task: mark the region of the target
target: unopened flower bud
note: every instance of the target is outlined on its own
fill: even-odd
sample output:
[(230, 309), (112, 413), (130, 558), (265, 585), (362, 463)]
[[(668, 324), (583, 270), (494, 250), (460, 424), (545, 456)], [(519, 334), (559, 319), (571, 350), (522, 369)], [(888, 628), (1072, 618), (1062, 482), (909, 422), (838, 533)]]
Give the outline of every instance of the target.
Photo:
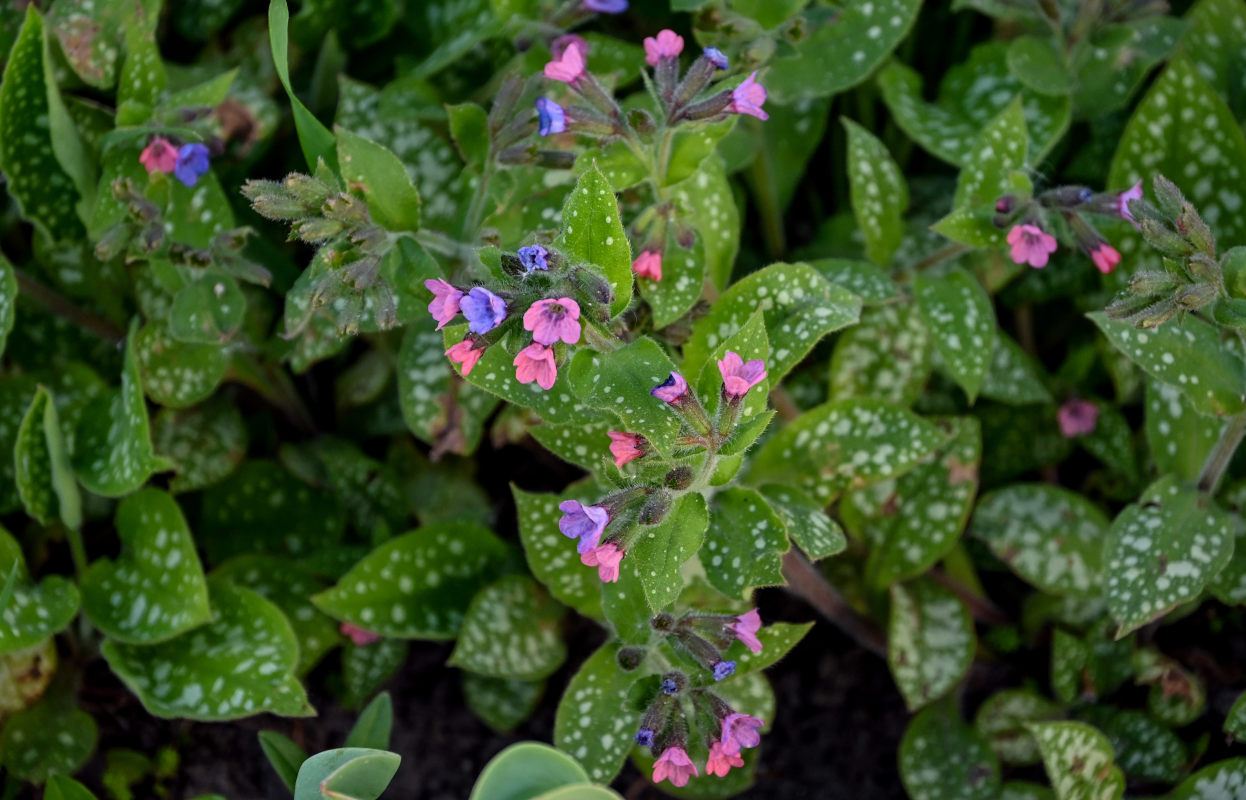
[(1166, 294), (1177, 288), (1178, 283), (1173, 276), (1166, 272), (1143, 270), (1132, 274), (1129, 283), (1129, 291), (1135, 295), (1153, 295)]
[(608, 281), (594, 271), (582, 266), (577, 266), (571, 272), (571, 279), (577, 290), (594, 303), (604, 306), (610, 305), (614, 299), (614, 292)]
[(535, 164), (543, 168), (552, 169), (570, 169), (574, 164), (576, 158), (574, 153), (563, 151), (539, 150), (536, 154)]
[(512, 116), (524, 89), (524, 81), (514, 74), (512, 74), (505, 79), (495, 95), (493, 105), (489, 113), (488, 119), (490, 130), (496, 134)]
[(497, 156), (498, 163), (506, 165), (515, 166), (535, 163), (539, 157), (535, 145), (531, 144), (523, 144), (505, 148)]
[(297, 238), (309, 243), (319, 243), (330, 239), (341, 233), (344, 228), (343, 224), (336, 220), (318, 217), (297, 221), (292, 228), (292, 235)]
[(1139, 223), (1142, 233), (1148, 244), (1168, 256), (1176, 258), (1189, 257), (1195, 250), (1188, 241), (1158, 221), (1148, 218), (1142, 218)]
[(1217, 294), (1217, 288), (1213, 285), (1204, 283), (1187, 287), (1179, 292), (1176, 297), (1176, 303), (1185, 309), (1196, 310), (1201, 308), (1214, 300)]
[(95, 245), (95, 254), (97, 259), (101, 261), (107, 261), (121, 254), (129, 244), (132, 238), (132, 231), (129, 225), (122, 223), (118, 223), (107, 230)]
[(1185, 202), (1182, 207), (1178, 220), (1179, 229), (1184, 233), (1194, 247), (1209, 257), (1215, 256), (1215, 241), (1212, 232), (1192, 204)]
[(1160, 208), (1170, 217), (1175, 219), (1180, 215), (1185, 199), (1177, 186), (1162, 175), (1157, 175), (1153, 182), (1153, 188)]
[(628, 113), (628, 122), (631, 127), (639, 133), (643, 135), (648, 135), (653, 133), (656, 129), (655, 123), (651, 115), (643, 109), (634, 109)]
[(1188, 264), (1188, 271), (1197, 280), (1219, 286), (1223, 279), (1219, 263), (1201, 252), (1190, 257)]
[(667, 487), (674, 490), (682, 490), (687, 488), (691, 483), (693, 475), (691, 468), (685, 465), (671, 470), (664, 476), (664, 482)]
[(640, 648), (626, 647), (618, 651), (617, 658), (617, 662), (620, 668), (625, 671), (633, 671), (641, 664), (645, 656), (645, 650)]
[(672, 504), (672, 497), (670, 493), (664, 490), (657, 490), (650, 495), (641, 508), (639, 515), (639, 522), (643, 525), (655, 525), (661, 522), (666, 516)]
[(703, 101), (685, 107), (679, 114), (679, 118), (693, 121), (706, 120), (725, 114), (733, 99), (731, 91), (722, 91)]
[(287, 191), (309, 208), (320, 207), (329, 197), (334, 192), (327, 184), (311, 176), (299, 173), (292, 173), (283, 180), (282, 185)]
[(680, 671), (674, 670), (663, 675), (661, 685), (661, 690), (665, 695), (670, 696), (677, 694), (685, 689), (687, 685), (687, 677)]
[(708, 54), (703, 54), (695, 60), (674, 92), (672, 102), (674, 108), (679, 108), (691, 102), (708, 84), (718, 68)]
[(265, 218), (276, 220), (292, 220), (307, 216), (309, 212), (308, 206), (292, 193), (286, 190), (282, 184), (265, 180), (248, 180), (242, 188), (242, 192), (250, 199), (254, 209)]

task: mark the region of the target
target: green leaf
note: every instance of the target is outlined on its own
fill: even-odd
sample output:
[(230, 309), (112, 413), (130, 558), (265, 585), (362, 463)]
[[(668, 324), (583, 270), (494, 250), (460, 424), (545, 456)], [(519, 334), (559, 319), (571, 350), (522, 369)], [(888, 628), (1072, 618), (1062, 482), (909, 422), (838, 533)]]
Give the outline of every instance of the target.
[(1243, 786), (1246, 785), (1246, 758), (1238, 758), (1227, 759), (1205, 767), (1188, 778), (1168, 795), (1168, 800), (1240, 800)]
[(738, 599), (747, 596), (752, 588), (760, 586), (777, 586), (785, 583), (782, 571), (782, 554), (789, 549), (785, 525), (763, 496), (753, 489), (730, 488), (715, 495), (709, 521), (709, 529), (701, 559), (707, 577), (712, 585), (729, 598)]
[(1059, 96), (1069, 94), (1075, 87), (1063, 55), (1049, 38), (1030, 35), (1015, 38), (1008, 47), (1007, 62), (1011, 74), (1024, 85), (1042, 94)]
[(71, 529), (77, 530), (82, 523), (81, 500), (72, 470), (56, 408), (47, 389), (40, 387), (22, 421), (14, 451), (17, 489), (28, 514), (46, 525), (57, 516)]
[(193, 344), (175, 341), (161, 323), (149, 322), (138, 333), (134, 343), (135, 353), (144, 388), (153, 402), (173, 408), (184, 408), (195, 404), (211, 395), (223, 378), (229, 366), (229, 356), (220, 344)]
[(28, 6), (22, 27), (8, 59), (0, 92), (0, 167), (7, 180), (6, 191), (14, 199), (22, 216), (55, 241), (81, 239), (85, 230), (74, 208), (81, 197), (71, 177), (58, 158), (52, 121), (52, 105), (61, 105), (57, 88), (49, 78), (48, 51), (43, 22), (35, 6)]
[(731, 115), (728, 119), (718, 122), (711, 122), (695, 129), (677, 130), (673, 135), (664, 183), (664, 187), (680, 183), (688, 179), (696, 173), (703, 161), (715, 153), (718, 142), (733, 129), (739, 117)]
[(402, 758), (395, 753), (365, 748), (347, 747), (319, 753), (307, 759), (300, 767), (294, 791), (294, 800), (321, 800), (328, 797), (337, 800), (375, 800), (383, 794), (399, 767)]
[(529, 681), (487, 677), (465, 670), (462, 674), (462, 689), (465, 702), (472, 711), (493, 730), (500, 733), (509, 733), (530, 717), (541, 700), (545, 687), (545, 681)]
[(610, 414), (603, 413), (599, 419), (592, 422), (558, 424), (544, 423), (531, 426), (526, 430), (535, 440), (552, 453), (567, 462), (579, 465), (590, 471), (600, 469), (611, 460), (608, 431), (619, 427), (618, 421)]
[(1242, 388), (1246, 383), (1246, 369), (1241, 358), (1223, 343), (1216, 328), (1200, 319), (1189, 315), (1180, 323), (1172, 322), (1150, 330), (1137, 330), (1127, 322), (1110, 320), (1101, 311), (1088, 315), (1113, 345), (1154, 379), (1180, 389), (1199, 413), (1225, 415), (1246, 409)]
[(1091, 34), (1086, 46), (1074, 49), (1072, 56), (1075, 75), (1073, 97), (1075, 108), (1080, 112), (1101, 117), (1124, 108), (1155, 65), (1167, 59), (1185, 28), (1185, 21), (1173, 17), (1157, 15), (1136, 19), (1126, 23), (1105, 25)]
[[(471, 453), (482, 439), (485, 421), (497, 405), (497, 396), (481, 389), (471, 382), (453, 380), (454, 372), (443, 352), (445, 348), (443, 334), (430, 328), (415, 324), (407, 326), (399, 352), (396, 370), (399, 402), (406, 425), (418, 439), (430, 444), (440, 442), (446, 433), (455, 433), (450, 420), (455, 419), (463, 443), (455, 452)], [(517, 390), (526, 392), (527, 388), (515, 383)]]
[(73, 582), (57, 575), (49, 575), (37, 584), (28, 576), (20, 544), (7, 532), (0, 527), (0, 575), (7, 576), (9, 594), (7, 603), (0, 604), (0, 619), (4, 624), (0, 629), (0, 655), (13, 653), (33, 647), (66, 628), (78, 614), (79, 592)]
[(989, 366), (983, 376), (979, 396), (1011, 405), (1026, 405), (1050, 403), (1053, 399), (1044, 382), (1042, 367), (1009, 336), (998, 329), (995, 336), (996, 343)]
[[(12, 332), (14, 326), (18, 288), (15, 271), (11, 263), (4, 255), (0, 253), (0, 354), (3, 354), (8, 335)], [(0, 98), (4, 91), (0, 87)]]
[(599, 170), (595, 167), (581, 174), (562, 211), (563, 231), (556, 244), (575, 263), (588, 263), (598, 267), (613, 289), (614, 299), (610, 307), (613, 316), (623, 311), (631, 301), (633, 280), (631, 267), (632, 259), (630, 245), (623, 228), (615, 195), (609, 183)]
[(842, 552), (847, 546), (847, 540), (838, 523), (828, 515), (820, 505), (806, 494), (795, 488), (778, 484), (765, 484), (758, 490), (786, 526), (788, 536), (810, 559), (815, 561)]
[(56, 774), (73, 774), (83, 767), (94, 752), (98, 739), (98, 731), (95, 721), (90, 715), (74, 706), (65, 698), (58, 695), (48, 695), (37, 704), (11, 715), (0, 733), (0, 763), (14, 778), (41, 784)]
[(707, 157), (692, 176), (670, 188), (669, 194), (681, 211), (686, 210), (689, 216), (685, 221), (697, 231), (704, 257), (704, 274), (717, 288), (722, 289), (728, 283), (738, 250), (741, 227), (740, 215), (721, 157)]
[(357, 646), (350, 642), (344, 644), (342, 655), (342, 678), (347, 691), (345, 700), (348, 705), (358, 706), (401, 669), (407, 658), (410, 647), (407, 641), (399, 639), (383, 639), (365, 646)]
[(332, 132), (311, 113), (295, 94), (290, 83), (288, 64), (288, 37), (289, 13), (286, 0), (271, 0), (268, 15), (268, 29), (274, 67), (290, 101), (300, 145), (309, 169), (314, 170), (319, 160), (323, 159), (330, 168), (337, 169), (336, 143)]
[(371, 701), (360, 714), (345, 741), (344, 747), (359, 747), (373, 749), (385, 749), (389, 747), (393, 718), (392, 700), (388, 692), (382, 692)]
[(1042, 722), (1029, 724), (1028, 728), (1039, 744), (1047, 774), (1055, 789), (1057, 800), (1114, 800), (1121, 797), (1125, 788), (1125, 781), (1120, 769), (1114, 764), (1114, 752), (1106, 736), (1089, 725), (1077, 722)]
[(869, 131), (845, 117), (842, 121), (848, 134), (847, 159), (851, 201), (858, 226), (864, 236), (866, 257), (877, 264), (887, 265), (904, 237), (903, 215), (908, 205), (907, 185), (897, 165), (884, 144)]
[(636, 570), (629, 566), (620, 570), (619, 579), (613, 583), (601, 583), (601, 597), (603, 616), (621, 643), (648, 646), (652, 636), (651, 622), (653, 614)]
[(242, 417), (236, 407), (220, 398), (189, 409), (162, 409), (154, 419), (152, 437), (156, 452), (169, 460), (176, 474), (169, 482), (170, 492), (178, 493), (203, 489), (221, 482), (236, 470), (246, 455), (248, 438)]
[(865, 305), (879, 305), (899, 297), (899, 290), (895, 281), (878, 265), (866, 261), (847, 259), (830, 258), (814, 260), (808, 262), (830, 282), (843, 287), (861, 297)]
[(766, 79), (766, 88), (780, 99), (830, 95), (844, 91), (865, 80), (887, 57), (908, 33), (916, 18), (921, 5), (920, 0), (853, 0), (838, 9), (831, 19), (806, 22), (813, 29), (796, 46), (796, 56), (781, 57), (772, 61)]
[(766, 669), (785, 657), (805, 636), (813, 628), (813, 623), (797, 624), (779, 622), (766, 625), (759, 630), (757, 636), (763, 647), (760, 653), (754, 654), (745, 647), (742, 642), (734, 641), (726, 655), (738, 663), (734, 675), (741, 675)]
[(1020, 98), (1017, 98), (984, 127), (969, 153), (968, 165), (960, 173), (952, 214), (931, 228), (955, 240), (978, 246), (1003, 246), (1005, 239), (1005, 232), (993, 223), (994, 204), (999, 197), (1028, 187), (1028, 181), (1021, 172), (1027, 164), (1027, 148), (1026, 123)]
[(1101, 510), (1075, 492), (1045, 484), (1014, 484), (982, 496), (975, 512), (971, 528), (972, 534), (987, 543), (996, 556), (1032, 585), (1053, 594), (1087, 597), (1099, 594), (1103, 568), (1103, 554), (1108, 532), (1108, 519)]
[(652, 611), (657, 612), (676, 600), (684, 585), (680, 567), (701, 549), (709, 520), (705, 501), (701, 494), (694, 492), (678, 496), (664, 519), (658, 525), (638, 525), (638, 533), (624, 562), (630, 562), (644, 588), (644, 595)]
[(1220, 510), (1211, 499), (1192, 489), (1181, 488), (1173, 477), (1165, 477), (1148, 487), (1137, 504), (1126, 507), (1112, 523), (1105, 551), (1106, 598), (1111, 615), (1120, 623), (1117, 638), (1165, 614), (1182, 603), (1196, 598), (1207, 583), (1229, 562), (1234, 546), (1235, 517)]
[(999, 800), (1055, 800), (1055, 796), (1050, 788), (1022, 781), (1008, 781), (1003, 784)]
[(211, 586), (212, 621), (176, 638), (154, 645), (129, 645), (111, 639), (104, 642), (101, 652), (115, 673), (137, 695), (149, 713), (162, 718), (187, 718), (206, 721), (232, 720), (267, 712), (288, 716), (308, 716), (314, 713), (300, 684), (292, 675), (298, 659), (298, 644), (291, 627), (279, 609), (258, 594), (225, 581), (214, 581)]
[(401, 161), (384, 146), (339, 127), (336, 134), (337, 150), (342, 177), (348, 186), (357, 187), (362, 191), (374, 221), (391, 231), (419, 231), (421, 199)]
[(858, 321), (862, 300), (846, 289), (828, 282), (810, 265), (803, 263), (777, 263), (762, 269), (733, 284), (714, 304), (710, 312), (694, 325), (691, 337), (684, 347), (682, 369), (686, 375), (697, 375), (721, 343), (741, 329), (758, 309), (763, 311), (772, 359), (767, 364), (768, 380), (774, 386), (802, 359), (823, 336)]
[(1228, 713), (1223, 726), (1223, 730), (1238, 741), (1246, 740), (1246, 690), (1238, 696)]
[(1237, 80), (1246, 66), (1246, 9), (1233, 0), (1199, 0), (1184, 16), (1188, 26), (1182, 39), (1182, 49), (1195, 59), (1198, 70), (1220, 95), (1228, 100), (1239, 121), (1246, 118), (1246, 98), (1242, 97)]
[(1147, 382), (1145, 400), (1145, 432), (1152, 458), (1159, 474), (1171, 474), (1183, 480), (1195, 481), (1199, 476), (1208, 457), (1218, 441), (1225, 424), (1221, 419), (1200, 414), (1179, 387), (1160, 382)]
[(997, 800), (1000, 790), (999, 765), (986, 740), (970, 726), (961, 720), (951, 705), (945, 702), (928, 707), (916, 715), (908, 725), (900, 745), (899, 756), (900, 775), (911, 800)]
[(113, 640), (133, 644), (151, 644), (169, 639), (210, 620), (207, 586), (190, 531), (179, 507), (170, 495), (155, 489), (143, 489), (127, 497), (118, 508), (115, 524), (123, 546), (121, 555), (114, 561), (102, 558), (91, 564), (82, 580), (83, 608), (93, 624)]
[(71, 778), (61, 775), (51, 775), (48, 780), (42, 800), (97, 800), (95, 796), (81, 784)]
[(824, 404), (804, 413), (769, 439), (756, 456), (748, 477), (752, 483), (781, 483), (801, 488), (825, 505), (845, 490), (854, 490), (903, 474), (936, 449), (946, 438), (934, 424), (898, 407), (870, 398), (853, 398)]
[(665, 247), (662, 259), (662, 279), (658, 281), (647, 280), (637, 281), (641, 294), (651, 307), (654, 328), (661, 328), (671, 324), (687, 313), (701, 297), (705, 281), (707, 265), (702, 241), (699, 235), (694, 237), (691, 248), (684, 248), (679, 243), (676, 228), (672, 225), (667, 230)]
[(930, 277), (928, 273), (920, 273), (915, 280), (916, 301), (945, 366), (959, 385), (964, 389), (971, 403), (975, 400), (984, 376), (990, 364), (996, 341), (996, 323), (991, 299), (975, 277), (961, 268), (953, 268), (940, 277)]
[(289, 791), (293, 794), (299, 769), (308, 757), (304, 749), (284, 735), (270, 729), (258, 732), (258, 737), (261, 748), (271, 765)]
[(537, 680), (550, 676), (566, 659), (566, 645), (561, 636), (561, 624), (565, 609), (550, 597), (541, 586), (527, 576), (509, 575), (482, 589), (472, 600), (465, 614), (455, 649), (448, 663), (489, 677)]
[(166, 86), (167, 75), (153, 36), (146, 34), (136, 24), (125, 27), (124, 36), (126, 54), (117, 89), (118, 119), (131, 124), (142, 124), (148, 121), (152, 109), (157, 103)]
[(629, 688), (642, 675), (622, 671), (617, 664), (618, 644), (608, 643), (594, 653), (571, 679), (557, 709), (554, 728), (554, 743), (557, 748), (575, 758), (595, 782), (608, 783), (619, 773), (628, 752), (632, 749), (636, 723), (635, 715), (625, 710)]
[(602, 615), (600, 582), (594, 570), (581, 564), (574, 541), (562, 534), (556, 523), (561, 515), (557, 505), (564, 499), (577, 499), (588, 503), (596, 493), (591, 484), (563, 495), (531, 494), (512, 486), (516, 506), (520, 537), (529, 568), (534, 576), (544, 584), (555, 598), (591, 618), (600, 619)]
[(170, 336), (179, 341), (200, 344), (221, 344), (233, 337), (243, 323), (247, 307), (246, 298), (237, 281), (232, 276), (219, 272), (206, 272), (196, 280), (190, 281), (174, 295), (167, 319)]
[(450, 132), (464, 160), (469, 167), (479, 170), (483, 168), (488, 157), (491, 145), (488, 119), (484, 109), (472, 102), (455, 105), (447, 105), (446, 110), (449, 120)]
[[(770, 351), (762, 312), (758, 309), (739, 330), (724, 340), (714, 349), (691, 385), (710, 411), (715, 406), (710, 398), (716, 398), (721, 406), (723, 381), (718, 362), (724, 358), (727, 351), (736, 352), (745, 362), (759, 358), (765, 363), (770, 363)], [(764, 413), (771, 379), (769, 375), (746, 393), (738, 415), (744, 420)], [(723, 455), (730, 455), (738, 449), (733, 446)]]
[(1154, 781), (1169, 784), (1174, 783), (1182, 777), (1188, 757), (1184, 743), (1173, 731), (1157, 720), (1140, 711), (1118, 709), (1107, 706), (1094, 706), (1085, 710), (1082, 715), (1085, 721), (1093, 725), (1107, 737), (1116, 755), (1116, 761), (1128, 779), (1138, 781)]
[(86, 407), (77, 425), (72, 461), (74, 470), (85, 489), (106, 497), (118, 497), (128, 494), (144, 484), (152, 473), (167, 468), (166, 462), (154, 455), (151, 445), (147, 412), (137, 365), (137, 321), (131, 327), (126, 343), (124, 368), (121, 377), (121, 389), (109, 391)]
[(922, 392), (932, 371), (932, 350), (930, 334), (915, 303), (885, 305), (868, 309), (863, 313), (860, 324), (846, 330), (836, 341), (829, 369), (829, 395), (832, 400), (858, 396), (871, 396), (905, 407), (911, 406)]
[(470, 796), (470, 800), (528, 800), (547, 797), (546, 793), (564, 787), (588, 782), (589, 776), (576, 760), (552, 746), (534, 742), (520, 742), (509, 746), (493, 757), (480, 773)]
[(1027, 723), (1058, 718), (1062, 713), (1061, 707), (1040, 694), (1030, 689), (1005, 689), (995, 693), (979, 707), (974, 723), (978, 732), (988, 740), (993, 751), (1003, 763), (1011, 765), (1026, 765), (1038, 763), (1041, 757), (1037, 742), (1026, 727)]
[(896, 584), (891, 587), (891, 611), (888, 632), (888, 665), (910, 710), (917, 710), (950, 692), (967, 672), (973, 659), (976, 642), (972, 619), (968, 610), (956, 595), (929, 579), (924, 578), (907, 584)]
[(661, 347), (652, 339), (642, 338), (617, 350), (601, 353), (585, 348), (578, 350), (568, 369), (570, 384), (583, 403), (594, 408), (611, 411), (621, 418), (625, 430), (644, 435), (658, 453), (668, 459), (681, 426), (681, 418), (663, 401), (650, 395), (651, 390), (666, 380), (675, 367)]
[(446, 522), (426, 526), (390, 540), (374, 550), (353, 567), (334, 587), (313, 597), (313, 602), (330, 616), (385, 636), (413, 639), (451, 639), (458, 633), (473, 595), (488, 582), (505, 555), (505, 546), (493, 533), (475, 524), (459, 522)]

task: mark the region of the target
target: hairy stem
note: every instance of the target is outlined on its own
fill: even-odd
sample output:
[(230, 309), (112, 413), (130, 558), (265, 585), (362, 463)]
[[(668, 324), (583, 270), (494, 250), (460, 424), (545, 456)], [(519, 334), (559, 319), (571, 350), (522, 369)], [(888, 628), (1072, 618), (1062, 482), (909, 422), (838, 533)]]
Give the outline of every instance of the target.
[(788, 591), (807, 602), (824, 617), (854, 640), (857, 644), (882, 657), (886, 658), (887, 646), (885, 635), (870, 620), (851, 607), (818, 569), (802, 555), (793, 549), (784, 555), (782, 568)]
[(125, 331), (107, 320), (83, 309), (54, 290), (40, 283), (27, 273), (21, 270), (15, 270), (20, 293), (43, 307), (50, 312), (71, 322), (99, 337), (112, 342), (121, 342), (125, 336)]
[(962, 600), (970, 611), (974, 619), (980, 622), (996, 625), (1004, 625), (1010, 622), (1009, 617), (988, 598), (971, 589), (958, 581), (939, 568), (933, 568), (929, 573), (931, 578)]
[(1235, 452), (1246, 434), (1246, 411), (1229, 419), (1218, 441), (1209, 456), (1199, 477), (1198, 488), (1203, 492), (1214, 493)]

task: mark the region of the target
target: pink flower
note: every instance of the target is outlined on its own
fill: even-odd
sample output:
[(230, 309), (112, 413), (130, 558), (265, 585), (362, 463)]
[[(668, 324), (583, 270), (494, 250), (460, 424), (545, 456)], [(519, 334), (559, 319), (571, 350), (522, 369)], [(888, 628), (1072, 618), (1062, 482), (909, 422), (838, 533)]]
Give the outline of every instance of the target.
[(543, 390), (548, 390), (553, 387), (557, 377), (557, 370), (553, 348), (537, 343), (533, 343), (520, 351), (513, 360), (513, 364), (516, 368), (516, 379), (523, 384), (529, 384), (535, 381)]
[(690, 778), (699, 774), (695, 766), (682, 747), (668, 747), (654, 764), (653, 780), (655, 784), (667, 779), (676, 787), (684, 787)]
[(350, 638), (354, 645), (362, 647), (379, 641), (382, 637), (378, 634), (366, 630), (347, 622), (343, 622), (340, 627), (340, 632)]
[(149, 174), (157, 172), (168, 173), (173, 172), (178, 160), (178, 149), (172, 146), (168, 141), (161, 137), (155, 137), (143, 150), (140, 155), (140, 161), (145, 167)]
[(751, 748), (757, 746), (760, 742), (760, 734), (756, 731), (765, 724), (759, 719), (736, 711), (722, 719), (721, 737), (723, 752), (733, 755), (738, 754), (741, 748)]
[(1014, 226), (1007, 235), (1007, 241), (1011, 248), (1010, 257), (1017, 264), (1028, 264), (1036, 268), (1044, 268), (1048, 262), (1050, 254), (1056, 250), (1058, 245), (1055, 238), (1034, 225), (1024, 224)]
[(589, 43), (585, 38), (577, 34), (565, 34), (554, 39), (550, 46), (551, 53), (555, 60), (561, 60), (567, 48), (573, 44), (579, 48), (581, 54), (586, 55), (590, 52)]
[(1104, 274), (1108, 274), (1112, 272), (1120, 262), (1122, 257), (1120, 253), (1116, 249), (1106, 242), (1099, 242), (1090, 252), (1091, 259), (1100, 272)]
[(557, 59), (546, 64), (544, 68), (544, 74), (546, 78), (572, 84), (579, 80), (585, 74), (585, 58), (578, 42), (573, 41), (568, 43), (562, 53)]
[(723, 359), (718, 361), (718, 367), (723, 378), (725, 391), (729, 398), (740, 398), (746, 395), (751, 388), (766, 378), (767, 373), (763, 359), (754, 359), (746, 363), (738, 354), (732, 351), (727, 351)]
[(732, 767), (742, 767), (744, 763), (743, 758), (738, 754), (725, 754), (721, 741), (715, 740), (710, 744), (709, 756), (706, 766), (706, 774), (725, 777)]
[(634, 273), (639, 277), (660, 281), (662, 277), (662, 253), (645, 249), (634, 261), (632, 267)]
[(1077, 398), (1073, 398), (1064, 403), (1058, 411), (1058, 421), (1061, 433), (1066, 438), (1073, 438), (1092, 433), (1096, 428), (1099, 409), (1097, 405), (1091, 402)]
[(658, 33), (657, 37), (646, 37), (643, 42), (646, 55), (646, 63), (651, 66), (656, 66), (661, 58), (673, 59), (678, 57), (682, 51), (684, 46), (683, 38), (669, 29), (664, 29)]
[(1118, 215), (1129, 221), (1136, 229), (1141, 230), (1129, 207), (1129, 202), (1135, 200), (1141, 200), (1143, 197), (1143, 183), (1141, 178), (1134, 186), (1118, 195), (1116, 203)]
[(651, 390), (649, 394), (671, 405), (681, 400), (688, 390), (688, 385), (683, 376), (676, 372), (671, 372), (668, 379)]
[(450, 360), (461, 365), (463, 376), (468, 376), (483, 354), (484, 347), (477, 348), (475, 340), (465, 339), (445, 351)]
[(768, 97), (765, 88), (760, 84), (756, 82), (756, 70), (747, 79), (733, 90), (731, 103), (727, 106), (727, 110), (732, 113), (752, 115), (762, 120), (768, 120), (768, 114), (761, 108)]
[(614, 431), (607, 431), (611, 441), (609, 448), (614, 458), (615, 465), (620, 468), (629, 462), (643, 456), (647, 453), (647, 442), (644, 437), (636, 434)]
[(751, 652), (755, 654), (760, 653), (764, 647), (755, 634), (761, 629), (761, 622), (759, 613), (756, 608), (743, 615), (737, 616), (737, 622), (729, 626), (737, 638), (746, 645)]
[(525, 329), (531, 331), (535, 342), (545, 345), (552, 345), (560, 340), (568, 344), (578, 343), (581, 333), (581, 325), (578, 321), (580, 310), (577, 302), (566, 297), (557, 299), (546, 298), (533, 303), (523, 316), (523, 325)]
[(429, 279), (424, 282), (425, 287), (434, 294), (434, 298), (428, 307), (429, 312), (438, 323), (437, 330), (442, 328), (451, 321), (460, 312), (460, 301), (464, 295), (464, 293), (442, 279)]
[(599, 578), (602, 582), (617, 582), (620, 572), (620, 563), (625, 553), (612, 543), (608, 543), (596, 547), (581, 554), (581, 561), (585, 566), (597, 566)]

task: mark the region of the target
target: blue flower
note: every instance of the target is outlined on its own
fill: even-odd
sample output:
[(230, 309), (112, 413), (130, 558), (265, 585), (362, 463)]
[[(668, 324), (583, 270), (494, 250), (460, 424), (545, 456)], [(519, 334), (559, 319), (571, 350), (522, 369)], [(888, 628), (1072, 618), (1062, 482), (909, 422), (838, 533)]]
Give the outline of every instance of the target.
[(542, 245), (533, 245), (518, 248), (518, 256), (520, 261), (525, 270), (529, 273), (539, 270), (548, 270), (548, 251)]
[(713, 665), (713, 675), (715, 680), (719, 681), (723, 680), (731, 675), (735, 673), (736, 661), (719, 661)]
[(627, 10), (629, 4), (627, 0), (584, 0), (584, 6), (590, 10), (601, 13), (614, 14), (622, 13)]
[(716, 48), (712, 47), (706, 47), (703, 52), (705, 57), (719, 70), (727, 70), (729, 62), (728, 58), (723, 52)]
[(501, 297), (482, 287), (476, 286), (460, 301), (460, 310), (469, 323), (469, 330), (479, 335), (485, 334), (498, 326), (507, 316), (506, 303)]
[(654, 742), (655, 731), (650, 729), (642, 729), (635, 735), (634, 739), (636, 743), (643, 747), (652, 747)]
[(675, 695), (679, 690), (678, 684), (674, 680), (667, 678), (662, 681), (660, 688), (663, 693), (667, 695)]
[(174, 169), (174, 176), (187, 187), (193, 187), (201, 176), (209, 170), (209, 149), (201, 143), (189, 143), (179, 147), (177, 160)]
[(564, 109), (557, 103), (545, 97), (539, 97), (535, 103), (539, 121), (538, 133), (543, 136), (560, 133), (566, 131), (566, 117)]

